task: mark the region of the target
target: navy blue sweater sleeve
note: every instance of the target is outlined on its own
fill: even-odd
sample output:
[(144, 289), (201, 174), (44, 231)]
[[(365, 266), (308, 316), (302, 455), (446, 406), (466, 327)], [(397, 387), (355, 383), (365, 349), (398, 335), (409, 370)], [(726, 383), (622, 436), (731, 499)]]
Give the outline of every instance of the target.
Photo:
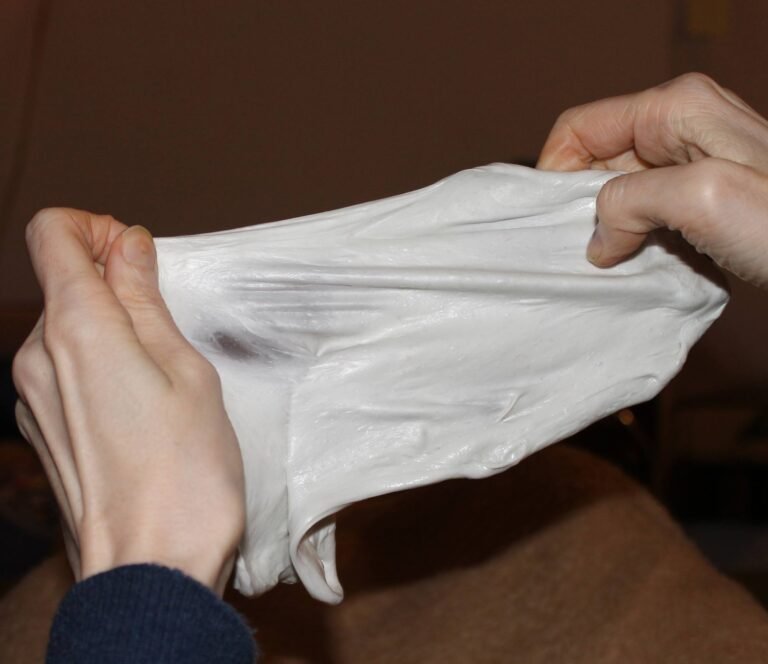
[(123, 566), (89, 578), (73, 586), (60, 605), (52, 625), (46, 662), (50, 664), (129, 664), (174, 664), (178, 662), (189, 664), (252, 664), (256, 657), (256, 647), (249, 628), (241, 616), (206, 587), (181, 572), (157, 565), (142, 564)]

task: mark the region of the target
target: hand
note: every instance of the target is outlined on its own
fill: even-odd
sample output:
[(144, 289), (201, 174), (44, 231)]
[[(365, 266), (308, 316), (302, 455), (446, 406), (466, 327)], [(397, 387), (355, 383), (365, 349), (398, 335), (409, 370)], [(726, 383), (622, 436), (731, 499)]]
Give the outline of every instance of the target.
[(537, 167), (549, 170), (611, 169), (630, 172), (606, 183), (597, 199), (598, 224), (587, 251), (590, 261), (604, 268), (625, 259), (640, 247), (648, 233), (661, 226), (679, 231), (695, 248), (735, 274), (760, 286), (768, 284), (768, 122), (735, 95), (701, 74), (688, 74), (646, 91), (600, 101), (569, 109), (558, 118), (542, 151)]
[(70, 558), (78, 580), (123, 564), (151, 562), (177, 568), (222, 593), (245, 525), (244, 482), (242, 462), (235, 434), (224, 409), (217, 371), (180, 335), (159, 293), (154, 245), (148, 232), (140, 227), (128, 228), (109, 217), (74, 210), (52, 209), (39, 212), (27, 228), (27, 242), (35, 271), (44, 293), (44, 314), (14, 359), (13, 376), (20, 398), (16, 411), (20, 429), (40, 455), (62, 511)]

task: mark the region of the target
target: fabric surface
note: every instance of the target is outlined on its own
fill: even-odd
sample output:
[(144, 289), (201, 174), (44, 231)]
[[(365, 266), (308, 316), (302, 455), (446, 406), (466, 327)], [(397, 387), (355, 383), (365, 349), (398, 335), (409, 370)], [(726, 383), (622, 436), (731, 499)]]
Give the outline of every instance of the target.
[(709, 265), (677, 247), (670, 236), (659, 237), (631, 260), (609, 270), (599, 270), (586, 261), (585, 249), (594, 224), (596, 194), (611, 172), (550, 173), (499, 164), (461, 172), (422, 190), (384, 200), (299, 219), (214, 234), (157, 240), (162, 292), (180, 329), (220, 372), (226, 405), (242, 447), (246, 473), (248, 522), (235, 585), (247, 594), (263, 592), (280, 580), (301, 580), (313, 596), (333, 604), (343, 597), (335, 565), (335, 513), (347, 505), (377, 495), (457, 477), (485, 477), (504, 470), (539, 449), (620, 408), (653, 397), (678, 370), (688, 350), (723, 308), (727, 295)]
[(605, 462), (563, 445), (555, 445), (531, 456), (510, 471), (481, 481), (459, 480), (382, 497), (355, 506), (339, 515), (338, 558), (347, 596), (342, 604), (332, 608), (307, 601), (301, 588), (282, 586), (259, 598), (230, 597), (258, 628), (259, 642), (270, 664), (392, 664), (760, 664), (768, 661), (768, 614), (744, 589), (719, 573), (704, 559), (662, 507), (647, 491)]
[[(348, 596), (339, 607), (313, 601), (299, 585), (282, 585), (260, 598), (246, 598), (233, 591), (227, 597), (255, 628), (264, 664), (517, 664), (762, 664), (768, 660), (768, 614), (744, 589), (719, 573), (698, 552), (649, 493), (605, 462), (562, 444), (549, 447), (505, 473), (482, 481), (458, 480), (381, 497), (352, 506), (339, 515), (338, 544), (339, 567)], [(42, 661), (53, 612), (72, 581), (64, 555), (40, 566), (0, 601), (0, 663), (33, 664)]]
[(255, 656), (255, 647), (249, 628), (240, 616), (206, 587), (178, 571), (155, 565), (131, 565), (117, 568), (89, 578), (73, 586), (64, 598), (53, 621), (46, 661), (50, 664), (81, 664), (95, 662), (102, 664), (173, 664), (183, 662), (187, 664), (252, 664)]

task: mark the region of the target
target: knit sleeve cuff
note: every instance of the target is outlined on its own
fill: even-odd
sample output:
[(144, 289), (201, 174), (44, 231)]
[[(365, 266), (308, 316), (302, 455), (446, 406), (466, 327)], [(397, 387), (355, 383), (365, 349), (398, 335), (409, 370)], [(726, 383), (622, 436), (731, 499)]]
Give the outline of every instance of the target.
[(120, 567), (91, 577), (75, 585), (67, 594), (59, 607), (52, 626), (46, 661), (50, 664), (100, 662), (104, 664), (141, 664), (145, 662), (168, 664), (178, 662), (193, 664), (251, 664), (256, 659), (256, 647), (249, 628), (241, 616), (206, 587), (179, 571), (157, 565), (141, 564)]

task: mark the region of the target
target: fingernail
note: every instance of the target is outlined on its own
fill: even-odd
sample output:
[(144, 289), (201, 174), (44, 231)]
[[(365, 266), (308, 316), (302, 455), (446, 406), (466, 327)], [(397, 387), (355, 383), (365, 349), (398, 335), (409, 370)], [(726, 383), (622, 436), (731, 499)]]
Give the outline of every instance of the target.
[(124, 257), (127, 262), (139, 268), (143, 269), (154, 268), (156, 261), (156, 257), (153, 239), (151, 235), (147, 229), (141, 226), (133, 226), (124, 232), (123, 237), (122, 252)]
[(587, 248), (587, 257), (590, 262), (596, 265), (603, 251), (603, 242), (597, 228), (596, 228), (592, 235)]

